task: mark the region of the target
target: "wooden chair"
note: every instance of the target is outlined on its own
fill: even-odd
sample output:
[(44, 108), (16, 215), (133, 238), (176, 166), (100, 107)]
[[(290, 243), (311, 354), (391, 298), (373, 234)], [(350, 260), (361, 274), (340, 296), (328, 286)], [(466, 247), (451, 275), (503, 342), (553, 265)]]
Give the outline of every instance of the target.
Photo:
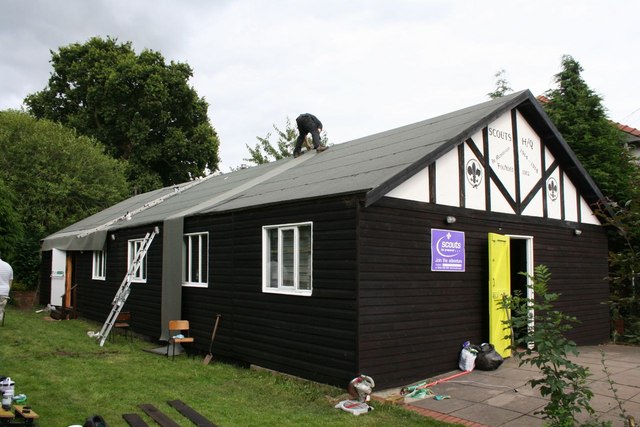
[[(175, 357), (175, 350), (176, 344), (194, 343), (194, 338), (189, 336), (190, 328), (188, 320), (171, 320), (169, 323), (169, 333), (170, 337), (167, 348), (167, 358), (169, 355), (169, 346), (173, 345), (172, 361)], [(182, 338), (176, 338), (175, 336), (179, 334), (185, 336)]]
[[(113, 326), (114, 330), (119, 330), (125, 337), (130, 336), (131, 341), (133, 341), (133, 336), (130, 332), (130, 328), (132, 317), (131, 312), (120, 312), (117, 317), (115, 322)], [(112, 340), (115, 340), (115, 334), (111, 334)]]

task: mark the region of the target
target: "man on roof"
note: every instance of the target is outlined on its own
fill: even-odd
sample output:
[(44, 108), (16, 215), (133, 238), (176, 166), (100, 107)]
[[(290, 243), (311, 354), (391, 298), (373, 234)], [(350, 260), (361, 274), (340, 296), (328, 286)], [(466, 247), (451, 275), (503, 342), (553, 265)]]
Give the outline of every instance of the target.
[(301, 155), (301, 151), (302, 145), (308, 133), (312, 135), (314, 149), (319, 153), (326, 150), (328, 147), (321, 145), (320, 134), (323, 128), (321, 121), (315, 116), (309, 113), (304, 113), (297, 117), (296, 121), (299, 133), (293, 153), (294, 159)]

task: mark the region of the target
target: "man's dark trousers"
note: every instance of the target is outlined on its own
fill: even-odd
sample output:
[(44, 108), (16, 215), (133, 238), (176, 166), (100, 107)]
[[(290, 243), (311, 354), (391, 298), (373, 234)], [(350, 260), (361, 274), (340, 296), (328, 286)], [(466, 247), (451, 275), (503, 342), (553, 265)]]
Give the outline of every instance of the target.
[(314, 148), (318, 148), (321, 144), (320, 137), (317, 125), (311, 116), (307, 114), (301, 114), (296, 120), (297, 125), (299, 133), (294, 150), (294, 153), (300, 153), (304, 141), (307, 134), (311, 133), (313, 141)]

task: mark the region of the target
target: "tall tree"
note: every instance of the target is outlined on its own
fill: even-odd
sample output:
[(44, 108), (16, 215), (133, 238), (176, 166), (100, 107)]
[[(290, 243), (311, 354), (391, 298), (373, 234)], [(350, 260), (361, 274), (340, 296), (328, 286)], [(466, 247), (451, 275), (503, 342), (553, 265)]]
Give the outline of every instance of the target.
[[(274, 124), (273, 127), (278, 138), (274, 145), (271, 141), (272, 134), (270, 132), (264, 137), (256, 137), (258, 142), (253, 149), (247, 144), (246, 146), (249, 152), (250, 157), (242, 159), (257, 165), (267, 163), (292, 156), (295, 144), (299, 134), (297, 127), (292, 124), (291, 119), (287, 117), (284, 131)], [(321, 143), (327, 146), (328, 140), (326, 132), (322, 132), (321, 137)], [(308, 149), (313, 146), (308, 137), (304, 144)]]
[(103, 145), (92, 139), (77, 135), (75, 131), (48, 120), (38, 120), (25, 113), (14, 111), (0, 111), (0, 180), (5, 186), (7, 191), (2, 193), (2, 198), (8, 200), (11, 194), (16, 195), (9, 207), (18, 219), (24, 232), (13, 246), (7, 249), (17, 264), (14, 268), (17, 280), (33, 286), (37, 282), (40, 240), (50, 234), (120, 201), (129, 194), (124, 163), (105, 154)]
[(29, 112), (37, 118), (45, 118), (62, 123), (77, 130), (80, 134), (93, 137), (105, 145), (110, 156), (128, 161), (129, 179), (138, 192), (187, 181), (218, 168), (218, 137), (207, 116), (208, 105), (188, 83), (193, 71), (186, 63), (166, 63), (161, 53), (146, 49), (137, 56), (130, 42), (118, 44), (117, 39), (96, 37), (83, 44), (76, 43), (60, 48), (58, 52), (51, 51), (53, 71), (46, 87), (42, 90), (26, 97), (25, 102)]
[(582, 68), (578, 62), (567, 54), (562, 59), (562, 69), (555, 77), (557, 88), (547, 91), (546, 95), (550, 100), (542, 105), (556, 126), (609, 201), (604, 209), (599, 212), (608, 230), (610, 295), (609, 302), (613, 319), (631, 319), (638, 315), (640, 308), (636, 288), (637, 275), (639, 270), (640, 226), (640, 170), (623, 143), (623, 135), (607, 117), (605, 109), (602, 104), (602, 98), (589, 88), (581, 76)]
[(583, 69), (579, 63), (568, 54), (562, 57), (562, 70), (554, 76), (557, 87), (546, 92), (549, 102), (544, 104), (544, 109), (591, 176), (607, 197), (618, 202), (624, 202), (638, 197), (639, 171), (628, 151), (624, 148), (622, 134), (608, 118), (600, 96), (588, 87), (581, 75)]

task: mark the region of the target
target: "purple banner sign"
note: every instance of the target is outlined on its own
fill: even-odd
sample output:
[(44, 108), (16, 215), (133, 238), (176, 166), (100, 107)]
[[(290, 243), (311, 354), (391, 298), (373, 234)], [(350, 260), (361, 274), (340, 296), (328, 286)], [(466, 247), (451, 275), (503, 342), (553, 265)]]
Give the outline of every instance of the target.
[(464, 232), (438, 229), (431, 229), (431, 271), (465, 272), (465, 237)]

